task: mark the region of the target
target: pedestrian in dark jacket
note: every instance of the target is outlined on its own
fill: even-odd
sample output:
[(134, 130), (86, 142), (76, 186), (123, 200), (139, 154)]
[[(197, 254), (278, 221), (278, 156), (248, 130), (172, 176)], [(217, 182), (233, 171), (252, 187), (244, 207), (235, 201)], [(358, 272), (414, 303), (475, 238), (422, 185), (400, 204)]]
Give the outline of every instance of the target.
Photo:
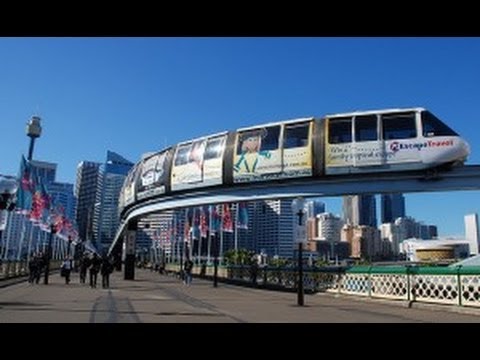
[(101, 266), (101, 260), (97, 254), (94, 254), (92, 259), (91, 262), (89, 270), (90, 280), (90, 287), (92, 288), (96, 288), (97, 278), (97, 276)]
[(113, 271), (113, 266), (110, 260), (105, 256), (102, 260), (101, 268), (100, 270), (102, 277), (102, 288), (109, 288), (109, 277), (110, 275)]
[(187, 258), (186, 262), (185, 260), (184, 269), (185, 273), (184, 278), (184, 284), (186, 285), (190, 285), (192, 280), (192, 276), (193, 262), (191, 259)]
[(71, 271), (73, 267), (73, 262), (71, 258), (69, 257), (67, 257), (63, 262), (61, 266), (61, 276), (64, 277), (65, 277), (65, 284), (69, 284)]

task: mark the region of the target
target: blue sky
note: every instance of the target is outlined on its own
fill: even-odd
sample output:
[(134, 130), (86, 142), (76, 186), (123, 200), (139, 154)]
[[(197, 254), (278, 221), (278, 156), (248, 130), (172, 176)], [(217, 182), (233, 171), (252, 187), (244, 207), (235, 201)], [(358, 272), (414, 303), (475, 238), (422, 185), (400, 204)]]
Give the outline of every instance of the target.
[[(74, 182), (76, 166), (81, 160), (104, 161), (108, 149), (136, 162), (144, 152), (153, 151), (180, 141), (215, 132), (272, 121), (307, 116), (320, 116), (330, 113), (397, 107), (423, 106), (429, 109), (463, 136), (471, 145), (470, 164), (480, 164), (479, 132), (480, 72), (480, 38), (0, 38), (0, 174), (17, 174), (21, 154), (28, 151), (28, 139), (25, 135), (25, 125), (32, 114), (39, 114), (42, 118), (43, 134), (36, 144), (34, 158), (58, 163), (57, 181)], [(480, 211), (480, 191), (443, 193), (407, 194), (407, 214), (430, 224), (437, 224), (441, 235), (464, 235), (464, 214)], [(335, 213), (341, 213), (341, 201), (327, 198), (327, 209)]]

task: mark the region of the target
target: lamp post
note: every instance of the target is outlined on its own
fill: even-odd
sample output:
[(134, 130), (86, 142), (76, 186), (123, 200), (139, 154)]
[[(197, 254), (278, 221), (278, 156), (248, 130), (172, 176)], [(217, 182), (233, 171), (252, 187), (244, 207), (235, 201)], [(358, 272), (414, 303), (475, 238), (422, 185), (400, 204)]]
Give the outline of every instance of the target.
[(214, 263), (214, 269), (213, 282), (213, 286), (216, 287), (218, 286), (218, 266), (219, 258), (218, 260), (219, 252), (219, 247), (217, 243), (217, 238), (215, 234), (213, 237), (213, 241)]
[(28, 160), (31, 161), (33, 156), (34, 145), (35, 141), (36, 138), (40, 137), (42, 130), (40, 123), (41, 119), (39, 116), (32, 116), (30, 120), (27, 124), (26, 131), (27, 136), (30, 137), (30, 142), (28, 156)]
[(49, 278), (50, 263), (52, 250), (52, 242), (53, 236), (56, 232), (56, 228), (54, 224), (52, 222), (50, 225), (50, 232), (49, 236), (48, 245), (46, 252), (45, 261), (46, 261), (44, 279), (44, 284), (48, 284)]
[(68, 242), (67, 253), (67, 257), (70, 257), (71, 248), (72, 238), (71, 236), (68, 236)]
[(302, 260), (303, 245), (306, 241), (305, 211), (304, 210), (305, 202), (303, 198), (299, 197), (292, 201), (292, 208), (293, 212), (297, 217), (296, 221), (294, 221), (294, 234), (295, 242), (298, 243), (298, 268), (297, 303), (300, 307), (304, 305), (303, 273), (303, 258)]

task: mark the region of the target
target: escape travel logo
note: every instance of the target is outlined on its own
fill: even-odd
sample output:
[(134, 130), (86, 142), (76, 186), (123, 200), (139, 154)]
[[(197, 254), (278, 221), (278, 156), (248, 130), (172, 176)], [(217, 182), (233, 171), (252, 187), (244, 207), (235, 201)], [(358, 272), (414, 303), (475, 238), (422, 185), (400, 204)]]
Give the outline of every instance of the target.
[(440, 147), (444, 147), (453, 146), (453, 140), (443, 140), (441, 141), (429, 140), (424, 142), (408, 143), (400, 143), (396, 141), (392, 142), (390, 145), (390, 150), (394, 152), (396, 152), (402, 150), (407, 150), (416, 149), (420, 151), (424, 148)]

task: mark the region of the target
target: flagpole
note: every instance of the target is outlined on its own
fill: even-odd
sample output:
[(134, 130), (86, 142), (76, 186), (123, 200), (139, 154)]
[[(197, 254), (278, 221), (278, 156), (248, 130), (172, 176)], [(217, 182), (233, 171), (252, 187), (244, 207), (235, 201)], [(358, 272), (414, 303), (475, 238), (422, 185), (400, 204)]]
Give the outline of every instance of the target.
[(238, 250), (238, 223), (239, 203), (236, 203), (236, 207), (235, 222), (235, 230), (234, 243), (234, 247), (236, 253)]
[(197, 264), (200, 265), (201, 261), (201, 254), (202, 236), (202, 216), (205, 216), (203, 207), (200, 207), (199, 222), (199, 238), (197, 252)]
[(217, 206), (215, 205), (210, 205), (209, 208), (209, 228), (208, 232), (207, 251), (207, 263), (210, 264), (211, 258), (210, 260), (211, 252), (212, 233), (212, 210), (213, 206)]
[(21, 253), (25, 235), (26, 229), (26, 220), (27, 222), (26, 215), (23, 220), (22, 227), (21, 237), (20, 238), (17, 249), (17, 261), (20, 260)]
[(32, 223), (29, 239), (28, 241), (27, 252), (27, 262), (29, 261), (31, 256), (30, 257), (32, 242), (33, 235), (33, 231), (34, 227)]
[(223, 264), (223, 218), (224, 214), (223, 203), (221, 207), (220, 206), (221, 214), (220, 220), (221, 218), (219, 230), (220, 234), (220, 247), (219, 251), (220, 257), (220, 264)]

